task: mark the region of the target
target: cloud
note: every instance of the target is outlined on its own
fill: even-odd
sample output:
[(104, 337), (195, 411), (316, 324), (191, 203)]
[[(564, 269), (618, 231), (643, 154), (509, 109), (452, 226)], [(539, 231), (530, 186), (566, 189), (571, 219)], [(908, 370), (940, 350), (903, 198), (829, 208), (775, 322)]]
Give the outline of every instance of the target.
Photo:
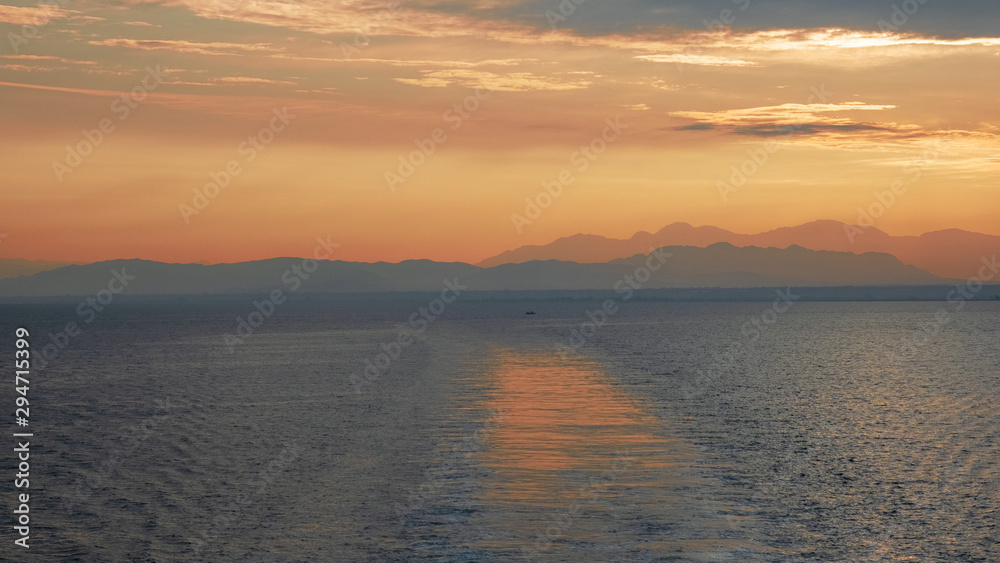
[[(389, 66), (412, 67), (418, 67), (437, 66), (453, 68), (473, 68), (483, 66), (516, 66), (522, 63), (531, 62), (536, 62), (537, 59), (528, 58), (526, 59), (495, 59), (476, 61), (432, 60), (375, 59), (373, 58), (363, 58), (355, 59), (325, 59), (335, 62), (363, 63), (380, 64)], [(302, 59), (299, 57), (289, 56), (285, 57), (279, 56), (279, 58), (289, 58)]]
[(666, 91), (677, 91), (681, 89), (680, 84), (675, 84), (659, 79), (653, 80), (639, 80), (631, 81), (631, 83), (636, 85), (653, 88)]
[(638, 55), (633, 58), (660, 63), (671, 63), (710, 66), (758, 66), (759, 63), (755, 62), (718, 56), (690, 54), (682, 54), (646, 55)]
[(92, 45), (116, 47), (144, 50), (167, 50), (185, 53), (196, 53), (210, 55), (238, 55), (250, 52), (272, 52), (280, 50), (268, 44), (210, 42), (202, 43), (179, 40), (141, 40), (121, 38), (88, 42)]
[(715, 125), (708, 123), (697, 123), (683, 126), (675, 127), (674, 130), (681, 131), (698, 131), (711, 130), (715, 128)]
[(793, 63), (814, 66), (829, 66), (859, 68), (898, 63), (902, 60), (921, 60), (958, 54), (991, 54), (1000, 43), (1000, 37), (977, 37), (950, 39), (921, 36), (917, 34), (874, 31), (862, 32), (840, 29), (776, 29), (753, 32), (737, 32), (728, 29), (714, 32), (702, 31), (688, 32), (657, 41), (639, 38), (591, 38), (618, 49), (640, 49), (647, 52), (635, 55), (636, 59), (654, 62), (708, 66), (756, 67), (772, 63)]
[(172, 85), (195, 86), (212, 87), (217, 85), (209, 82), (196, 82), (180, 80), (173, 80), (164, 83)]
[(55, 19), (65, 18), (70, 16), (73, 12), (67, 11), (55, 6), (46, 4), (40, 4), (35, 7), (19, 7), (0, 5), (0, 23), (8, 23), (17, 25), (34, 26), (39, 26), (44, 25)]
[(892, 131), (887, 127), (862, 123), (851, 123), (835, 124), (822, 122), (814, 123), (796, 123), (778, 126), (773, 124), (753, 125), (733, 128), (733, 132), (739, 135), (743, 135), (763, 137), (794, 135), (813, 135), (831, 132), (841, 132), (846, 133), (854, 131)]
[[(200, 17), (323, 35), (326, 52), (316, 49), (271, 54), (289, 60), (336, 64), (407, 66), (423, 69), (466, 69), (493, 66), (523, 67), (524, 59), (496, 57), (482, 61), (428, 61), (426, 56), (415, 56), (413, 61), (385, 55), (389, 50), (412, 45), (414, 53), (426, 53), (432, 40), (463, 53), (472, 44), (500, 48), (491, 52), (511, 53), (511, 45), (552, 52), (573, 49), (617, 51), (638, 61), (715, 69), (745, 71), (784, 64), (855, 69), (955, 55), (993, 53), (1000, 44), (1000, 37), (940, 37), (916, 33), (853, 29), (840, 25), (810, 28), (770, 25), (755, 29), (737, 21), (734, 28), (707, 28), (703, 25), (686, 25), (675, 19), (686, 13), (702, 13), (706, 8), (687, 2), (651, 10), (648, 1), (621, 0), (634, 12), (626, 15), (594, 2), (579, 7), (574, 19), (589, 11), (616, 22), (641, 12), (650, 22), (667, 14), (675, 20), (656, 27), (648, 22), (633, 26), (625, 25), (599, 33), (587, 26), (551, 29), (541, 14), (554, 6), (537, 0), (514, 1), (460, 0), (406, 0), (395, 7), (384, 0), (185, 0), (121, 0), (133, 4), (157, 3), (185, 8)], [(455, 81), (443, 76), (401, 77), (400, 83), (441, 88)], [(231, 44), (228, 48), (174, 44), (173, 50), (217, 55), (237, 53)], [(363, 59), (345, 55), (360, 46), (368, 46)], [(126, 43), (119, 40), (118, 45), (147, 49), (156, 43)], [(657, 89), (676, 90), (676, 85), (662, 84)], [(752, 10), (739, 11), (739, 17), (746, 17)], [(755, 1), (754, 10), (767, 8)], [(811, 18), (803, 18), (802, 23), (814, 23)]]
[(332, 95), (341, 96), (345, 95), (336, 88), (328, 87), (313, 89), (298, 89), (294, 92), (301, 93), (305, 93), (325, 95)]
[[(900, 15), (906, 20), (901, 27), (934, 37), (955, 37), (962, 33), (993, 35), (1000, 23), (994, 0), (950, 0), (946, 2), (920, 2), (919, 16), (893, 13), (900, 10), (890, 3), (867, 0), (761, 0), (715, 3), (702, 0), (673, 0), (669, 2), (645, 0), (623, 0), (583, 3), (576, 0), (573, 15), (556, 27), (581, 36), (633, 35), (655, 31), (703, 31), (714, 28), (722, 9), (727, 7), (734, 17), (730, 25), (749, 31), (802, 28), (811, 29), (843, 29), (876, 31), (887, 27), (879, 22), (897, 21)], [(387, 0), (296, 0), (123, 0), (136, 5), (153, 1), (166, 5), (185, 7), (204, 18), (234, 20), (325, 33), (355, 33), (359, 27), (379, 35), (452, 35), (464, 28), (470, 36), (484, 29), (519, 28), (541, 31), (552, 30), (545, 16), (547, 11), (558, 12), (561, 4), (556, 0), (405, 0), (395, 9), (390, 9)]]
[(1000, 37), (973, 37), (954, 39), (946, 39), (924, 36), (914, 33), (903, 33), (884, 31), (855, 31), (838, 28), (830, 29), (781, 29), (743, 33), (739, 33), (729, 30), (713, 33), (706, 32), (693, 34), (696, 44), (704, 48), (729, 48), (748, 49), (758, 51), (792, 51), (834, 49), (893, 48), (913, 46), (943, 46), (950, 47), (993, 46), (1000, 45)]
[[(320, 34), (346, 34), (352, 36), (359, 32), (372, 36), (394, 35), (438, 37), (468, 35), (471, 28), (482, 28), (484, 23), (472, 17), (457, 12), (439, 13), (413, 8), (414, 2), (401, 2), (397, 8), (390, 8), (392, 4), (383, 0), (342, 0), (335, 2), (324, 0), (301, 0), (294, 2), (278, 0), (157, 0), (162, 5), (186, 7), (197, 15), (209, 19), (229, 20), (292, 29)], [(485, 24), (491, 28), (525, 27), (521, 25), (498, 22)], [(149, 0), (125, 0), (133, 4), (145, 3)]]
[(107, 97), (114, 97), (122, 95), (122, 92), (107, 90), (76, 88), (38, 85), (6, 82), (0, 82), (0, 86), (33, 89), (50, 91), (67, 93), (94, 96)]
[[(693, 15), (704, 11), (706, 7), (683, 2), (668, 9), (656, 8), (626, 0), (627, 9), (615, 8), (613, 14), (595, 4), (574, 14), (573, 19), (592, 13), (609, 21), (622, 22), (634, 17), (642, 24), (618, 26), (612, 31), (578, 33), (571, 29), (550, 29), (541, 14), (552, 6), (535, 1), (491, 1), (477, 0), (444, 2), (412, 0), (400, 3), (396, 9), (383, 0), (301, 0), (294, 2), (282, 0), (153, 0), (165, 5), (185, 7), (200, 17), (243, 22), (327, 35), (344, 35), (349, 46), (356, 38), (368, 45), (375, 38), (384, 36), (441, 38), (460, 37), (533, 45), (566, 45), (630, 49), (646, 55), (687, 56), (682, 64), (698, 64), (752, 66), (754, 62), (722, 53), (689, 54), (685, 52), (695, 48), (746, 51), (788, 52), (806, 49), (836, 51), (863, 48), (893, 49), (897, 53), (912, 47), (980, 48), (999, 45), (1000, 39), (994, 36), (944, 38), (934, 35), (880, 31), (872, 18), (870, 28), (815, 23), (815, 18), (799, 18), (805, 26), (793, 24), (794, 18), (781, 18), (782, 24), (771, 22), (756, 29), (736, 22), (742, 31), (703, 25), (703, 17)], [(822, 15), (826, 7), (814, 7), (814, 15)], [(151, 0), (124, 0), (131, 3), (146, 3)], [(650, 24), (657, 19), (663, 19), (657, 28)], [(763, 6), (755, 6), (754, 12), (767, 9)], [(802, 10), (788, 9), (796, 14), (803, 14)], [(678, 19), (689, 11), (688, 19)], [(693, 24), (684, 29), (687, 20)]]
[(772, 106), (723, 110), (715, 112), (687, 111), (670, 112), (670, 116), (694, 120), (702, 124), (717, 126), (740, 127), (779, 126), (812, 122), (845, 125), (853, 123), (846, 118), (838, 117), (820, 116), (824, 114), (851, 111), (881, 111), (895, 109), (895, 105), (876, 105), (859, 102), (848, 102), (839, 104), (796, 104), (792, 103)]
[(481, 71), (474, 71), (462, 69), (453, 69), (449, 70), (429, 70), (422, 71), (423, 77), (416, 79), (398, 78), (394, 79), (401, 83), (425, 87), (445, 87), (453, 85), (469, 88), (483, 88), (489, 90), (519, 92), (537, 90), (572, 90), (586, 88), (590, 85), (591, 81), (581, 80), (571, 81), (540, 77), (527, 72), (499, 74)]
[(916, 134), (919, 128), (889, 123), (876, 123), (857, 121), (841, 114), (845, 112), (871, 112), (895, 109), (893, 105), (866, 104), (861, 102), (849, 102), (837, 104), (792, 104), (723, 110), (715, 112), (693, 111), (670, 112), (669, 116), (694, 120), (694, 123), (673, 128), (678, 131), (694, 131), (719, 130), (741, 136), (768, 137), (814, 137), (828, 135), (844, 136), (859, 133), (878, 133), (881, 138), (893, 137), (898, 139), (907, 138)]
[(5, 65), (0, 65), (0, 69), (13, 71), (18, 72), (44, 72), (51, 71), (52, 69), (34, 66), (30, 66), (17, 64), (7, 64)]
[(295, 85), (295, 82), (268, 79), (256, 77), (236, 76), (230, 76), (213, 79), (216, 82), (232, 84), (261, 84), (284, 85)]
[(983, 156), (994, 154), (1000, 149), (1000, 136), (992, 132), (939, 129), (887, 121), (860, 121), (846, 116), (851, 112), (878, 112), (892, 110), (897, 106), (850, 102), (838, 104), (793, 104), (724, 110), (715, 112), (693, 111), (671, 112), (669, 116), (695, 120), (694, 123), (672, 128), (677, 131), (693, 131), (716, 130), (738, 136), (780, 139), (781, 143), (847, 150), (904, 153), (925, 146), (946, 146), (952, 152), (963, 155), (954, 157), (956, 163), (967, 163), (975, 159), (981, 169)]
[[(213, 115), (227, 115), (252, 120), (258, 120), (263, 116), (268, 116), (275, 107), (287, 107), (295, 113), (312, 114), (328, 114), (332, 112), (342, 112), (356, 115), (365, 109), (344, 104), (333, 107), (326, 101), (314, 102), (307, 100), (283, 97), (247, 96), (209, 94), (191, 94), (169, 93), (158, 90), (148, 93), (144, 103), (148, 104)], [(100, 97), (108, 99), (128, 95), (128, 92), (120, 91), (47, 86), (21, 83), (0, 82), (0, 87), (12, 87), (68, 94)], [(207, 85), (204, 83), (192, 83), (198, 85)], [(185, 84), (179, 81), (174, 84)]]
[(98, 64), (94, 61), (91, 61), (68, 59), (61, 57), (45, 55), (0, 55), (0, 58), (7, 59), (29, 61), (52, 61), (66, 64), (89, 65), (93, 65)]
[(152, 24), (147, 22), (141, 21), (126, 21), (120, 23), (124, 25), (143, 27), (147, 27), (162, 28), (162, 26)]

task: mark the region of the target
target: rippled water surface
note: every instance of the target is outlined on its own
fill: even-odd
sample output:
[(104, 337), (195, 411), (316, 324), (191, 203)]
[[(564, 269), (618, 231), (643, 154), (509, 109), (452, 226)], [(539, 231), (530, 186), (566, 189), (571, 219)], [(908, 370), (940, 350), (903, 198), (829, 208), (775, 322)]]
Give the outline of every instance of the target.
[[(599, 302), (456, 303), (418, 334), (406, 322), (422, 303), (289, 303), (232, 351), (222, 339), (252, 307), (245, 304), (113, 305), (32, 377), (31, 550), (15, 549), (6, 532), (0, 560), (29, 561), (1000, 561), (1000, 303), (970, 303), (915, 347), (907, 347), (942, 305), (934, 303), (798, 303), (781, 315), (769, 315), (770, 303), (627, 303), (595, 328), (584, 323)], [(36, 351), (77, 315), (71, 306), (0, 306), (0, 357), (11, 358), (14, 326), (29, 326)], [(7, 485), (0, 506), (10, 516), (15, 498)], [(4, 455), (0, 471), (15, 474), (13, 456)], [(401, 330), (413, 337), (412, 345), (397, 346)], [(13, 405), (10, 385), (0, 398)]]

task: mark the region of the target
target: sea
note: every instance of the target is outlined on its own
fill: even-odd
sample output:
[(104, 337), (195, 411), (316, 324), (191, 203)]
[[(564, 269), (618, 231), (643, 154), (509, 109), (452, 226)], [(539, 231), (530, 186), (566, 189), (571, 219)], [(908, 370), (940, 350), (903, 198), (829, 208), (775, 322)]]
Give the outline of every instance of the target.
[[(573, 300), (438, 301), (431, 296), (375, 300), (299, 299), (263, 312), (251, 299), (110, 303), (87, 322), (72, 304), (0, 305), (1, 417), (3, 426), (0, 561), (164, 562), (603, 561), (911, 561), (915, 562), (1000, 561), (1000, 302), (885, 302), (680, 302)], [(33, 361), (25, 394), (15, 390), (16, 329), (26, 328)], [(30, 486), (16, 489), (17, 447), (30, 441)], [(20, 494), (29, 493), (28, 549), (16, 544)], [(23, 394), (31, 411), (24, 427), (16, 424), (15, 401)]]

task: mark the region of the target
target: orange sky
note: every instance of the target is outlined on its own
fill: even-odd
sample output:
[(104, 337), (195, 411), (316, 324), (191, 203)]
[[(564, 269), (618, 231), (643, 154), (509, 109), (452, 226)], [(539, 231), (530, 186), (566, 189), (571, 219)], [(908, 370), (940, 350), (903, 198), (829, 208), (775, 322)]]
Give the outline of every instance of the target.
[[(552, 28), (545, 19), (546, 3), (458, 1), (447, 12), (433, 2), (405, 2), (394, 11), (385, 2), (308, 0), (291, 4), (268, 0), (163, 0), (110, 7), (84, 1), (58, 8), (16, 2), (0, 6), (0, 37), (23, 36), (0, 49), (0, 114), (6, 133), (0, 141), (0, 244), (1, 257), (77, 261), (134, 257), (175, 262), (226, 262), (311, 253), (317, 235), (342, 242), (340, 259), (370, 261), (421, 258), (475, 262), (504, 250), (582, 232), (622, 237), (681, 221), (752, 233), (823, 218), (852, 222), (895, 182), (900, 193), (874, 225), (892, 234), (913, 234), (954, 227), (997, 235), (1000, 121), (994, 95), (1000, 88), (1000, 39), (978, 31), (976, 13), (966, 15), (970, 31), (941, 33), (914, 24), (882, 32), (875, 18), (823, 27), (824, 14), (767, 26), (751, 4), (733, 0), (733, 25), (708, 31), (697, 17), (642, 13), (628, 1), (618, 16), (581, 12)], [(524, 198), (536, 198), (561, 175), (567, 182), (557, 197), (533, 219)], [(215, 198), (195, 198), (227, 166), (236, 171)], [(608, 25), (657, 17), (656, 25)], [(400, 159), (409, 156), (418, 166), (400, 168)], [(67, 146), (88, 154), (67, 156)], [(368, 28), (367, 45), (356, 33)]]

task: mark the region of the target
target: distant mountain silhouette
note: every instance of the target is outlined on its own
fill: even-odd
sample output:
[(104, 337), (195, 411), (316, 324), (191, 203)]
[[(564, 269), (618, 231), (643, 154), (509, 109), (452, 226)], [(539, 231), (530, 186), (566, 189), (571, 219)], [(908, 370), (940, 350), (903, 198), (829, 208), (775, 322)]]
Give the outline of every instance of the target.
[[(289, 293), (328, 293), (438, 291), (444, 288), (444, 280), (454, 280), (474, 291), (527, 290), (610, 290), (629, 276), (635, 276), (644, 289), (694, 287), (744, 288), (749, 287), (939, 284), (948, 281), (906, 264), (887, 254), (870, 253), (862, 254), (809, 250), (796, 246), (785, 249), (748, 247), (743, 249), (724, 242), (702, 248), (691, 246), (669, 246), (649, 255), (639, 254), (602, 263), (581, 263), (553, 260), (501, 265), (487, 268), (463, 263), (441, 263), (424, 260), (408, 261), (396, 264), (319, 261), (311, 274), (303, 272), (303, 259), (287, 258), (219, 265), (172, 264), (140, 260), (123, 260), (68, 266), (23, 277), (0, 280), (0, 297), (39, 297), (95, 295), (110, 286), (121, 288), (123, 276), (129, 283), (126, 293), (136, 295), (266, 294), (277, 288)], [(656, 268), (648, 277), (642, 270), (648, 263)]]
[(508, 263), (520, 263), (535, 260), (566, 260), (584, 263), (600, 263), (645, 252), (661, 246), (680, 245), (705, 247), (722, 241), (742, 248), (751, 246), (785, 248), (796, 245), (809, 249), (857, 253), (875, 252), (892, 254), (905, 264), (912, 265), (942, 277), (964, 279), (976, 275), (983, 257), (990, 257), (1000, 252), (1000, 237), (954, 229), (932, 232), (917, 236), (891, 236), (875, 228), (861, 228), (834, 221), (823, 220), (792, 227), (781, 228), (758, 234), (740, 234), (710, 226), (695, 227), (686, 223), (673, 223), (655, 233), (639, 232), (628, 239), (618, 239), (582, 234), (561, 238), (547, 245), (524, 246), (481, 261), (478, 266), (490, 267)]
[(17, 259), (10, 259), (0, 258), (0, 279), (31, 275), (40, 272), (62, 267), (71, 264), (67, 262), (60, 262), (40, 261)]

